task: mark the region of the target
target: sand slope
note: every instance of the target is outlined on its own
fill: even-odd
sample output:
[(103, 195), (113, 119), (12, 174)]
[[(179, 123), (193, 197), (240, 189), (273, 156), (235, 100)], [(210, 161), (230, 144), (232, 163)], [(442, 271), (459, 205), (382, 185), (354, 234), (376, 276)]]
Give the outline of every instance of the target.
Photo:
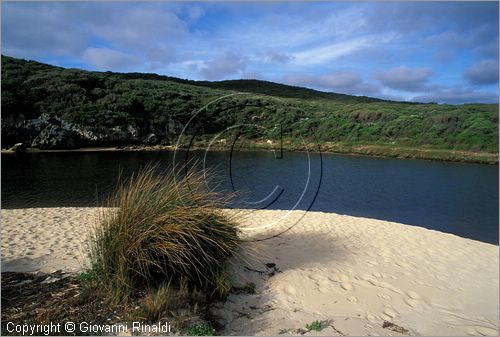
[[(351, 335), (402, 334), (382, 327), (385, 320), (408, 330), (407, 334), (460, 335), (494, 335), (498, 333), (499, 311), (499, 252), (496, 246), (421, 228), (383, 221), (327, 213), (295, 211), (289, 214), (285, 211), (246, 211), (230, 210), (228, 214), (237, 215), (242, 229), (242, 237), (247, 240), (262, 239), (286, 229), (304, 216), (294, 227), (276, 238), (262, 241), (245, 243), (241, 256), (234, 260), (235, 284), (241, 286), (248, 282), (256, 283), (256, 294), (231, 294), (226, 302), (217, 305), (212, 312), (226, 327), (223, 333), (229, 335), (269, 335), (301, 333), (307, 323), (317, 320), (322, 321), (323, 331), (311, 331), (306, 334), (331, 335)], [(97, 214), (97, 208), (40, 208), (34, 209), (2, 210), (2, 271), (52, 271), (60, 269), (76, 272), (84, 261), (82, 242)]]
[(86, 260), (84, 246), (85, 239), (98, 214), (98, 208), (69, 208), (36, 208), (1, 210), (2, 234), (1, 252), (2, 256), (1, 266), (2, 272), (9, 271), (29, 272), (34, 271), (53, 272), (57, 270), (74, 271), (81, 270)]

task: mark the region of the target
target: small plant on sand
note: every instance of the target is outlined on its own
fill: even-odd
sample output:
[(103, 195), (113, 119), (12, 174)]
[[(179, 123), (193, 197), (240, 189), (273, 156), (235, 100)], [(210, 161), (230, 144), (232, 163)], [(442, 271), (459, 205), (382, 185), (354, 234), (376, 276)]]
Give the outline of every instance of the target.
[(155, 166), (148, 166), (125, 182), (120, 182), (114, 194), (109, 200), (102, 212), (90, 243), (91, 274), (96, 275), (97, 283), (109, 293), (115, 301), (126, 301), (137, 295), (153, 289), (158, 289), (167, 281), (173, 286), (180, 286), (185, 280), (188, 288), (201, 290), (211, 295), (226, 296), (230, 289), (229, 278), (226, 266), (227, 259), (237, 251), (240, 243), (234, 223), (220, 210), (229, 202), (228, 198), (206, 190), (204, 175), (190, 171), (182, 178), (176, 179), (175, 175), (170, 173), (158, 174)]
[(306, 324), (305, 328), (309, 331), (313, 330), (317, 331), (321, 331), (321, 322), (317, 320), (309, 324)]
[(189, 336), (214, 336), (215, 330), (209, 326), (205, 324), (199, 324), (188, 327), (186, 334)]

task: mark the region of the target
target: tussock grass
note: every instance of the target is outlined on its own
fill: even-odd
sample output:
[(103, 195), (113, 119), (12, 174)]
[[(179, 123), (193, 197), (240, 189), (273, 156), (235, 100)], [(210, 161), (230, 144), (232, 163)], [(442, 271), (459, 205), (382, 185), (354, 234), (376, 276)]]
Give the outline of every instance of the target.
[[(227, 204), (229, 198), (205, 189), (204, 175), (191, 171), (179, 179), (169, 172), (162, 172), (158, 174), (156, 166), (147, 166), (125, 182), (121, 179), (115, 192), (109, 199), (104, 208), (90, 241), (90, 251), (91, 271), (100, 287), (104, 287), (115, 301), (125, 301), (154, 289), (160, 289), (167, 284), (174, 286), (200, 290), (214, 296), (225, 296), (230, 290), (229, 277), (226, 267), (227, 259), (237, 252), (240, 243), (236, 227), (230, 218), (222, 213), (221, 208)], [(160, 303), (159, 307), (166, 307), (166, 303)]]
[(159, 320), (164, 312), (168, 310), (170, 306), (175, 304), (171, 303), (173, 298), (172, 291), (168, 283), (160, 285), (157, 289), (151, 289), (142, 300), (141, 306), (145, 319), (150, 322), (155, 322)]

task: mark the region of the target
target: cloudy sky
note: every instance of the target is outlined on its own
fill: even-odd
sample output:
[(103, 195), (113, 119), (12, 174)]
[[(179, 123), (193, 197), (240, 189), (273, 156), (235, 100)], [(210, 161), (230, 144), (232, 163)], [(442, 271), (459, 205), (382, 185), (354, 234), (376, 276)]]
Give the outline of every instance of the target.
[(2, 2), (2, 54), (68, 67), (96, 70), (151, 72), (184, 78), (213, 80), (254, 78), (342, 93), (411, 101), (456, 103), (477, 102), (498, 102), (498, 46), (499, 33), (498, 2), (374, 2), (360, 3), (318, 2), (238, 3), (112, 2), (106, 3), (86, 2)]

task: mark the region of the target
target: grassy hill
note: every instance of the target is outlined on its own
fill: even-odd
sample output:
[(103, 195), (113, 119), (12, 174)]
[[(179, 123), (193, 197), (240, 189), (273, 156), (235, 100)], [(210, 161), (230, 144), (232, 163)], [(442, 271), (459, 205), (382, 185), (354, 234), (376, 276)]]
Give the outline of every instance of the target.
[(245, 92), (245, 95), (235, 95), (211, 104), (193, 120), (187, 129), (190, 134), (197, 132), (196, 140), (202, 143), (215, 134), (235, 124), (258, 124), (260, 132), (246, 136), (256, 144), (266, 139), (276, 139), (280, 136), (276, 125), (282, 125), (285, 144), (290, 148), (301, 148), (301, 138), (308, 142), (315, 141), (313, 133), (325, 149), (339, 152), (455, 160), (498, 161), (498, 105), (488, 104), (446, 105), (397, 102), (325, 92), (258, 80), (235, 80), (214, 82), (185, 80), (157, 74), (94, 72), (56, 67), (32, 61), (28, 61), (2, 56), (2, 146), (8, 146), (20, 140), (14, 131), (19, 120), (38, 118), (42, 113), (59, 117), (93, 131), (102, 132), (133, 127), (142, 135), (153, 132), (165, 144), (174, 142), (194, 112), (215, 99), (231, 93)]

